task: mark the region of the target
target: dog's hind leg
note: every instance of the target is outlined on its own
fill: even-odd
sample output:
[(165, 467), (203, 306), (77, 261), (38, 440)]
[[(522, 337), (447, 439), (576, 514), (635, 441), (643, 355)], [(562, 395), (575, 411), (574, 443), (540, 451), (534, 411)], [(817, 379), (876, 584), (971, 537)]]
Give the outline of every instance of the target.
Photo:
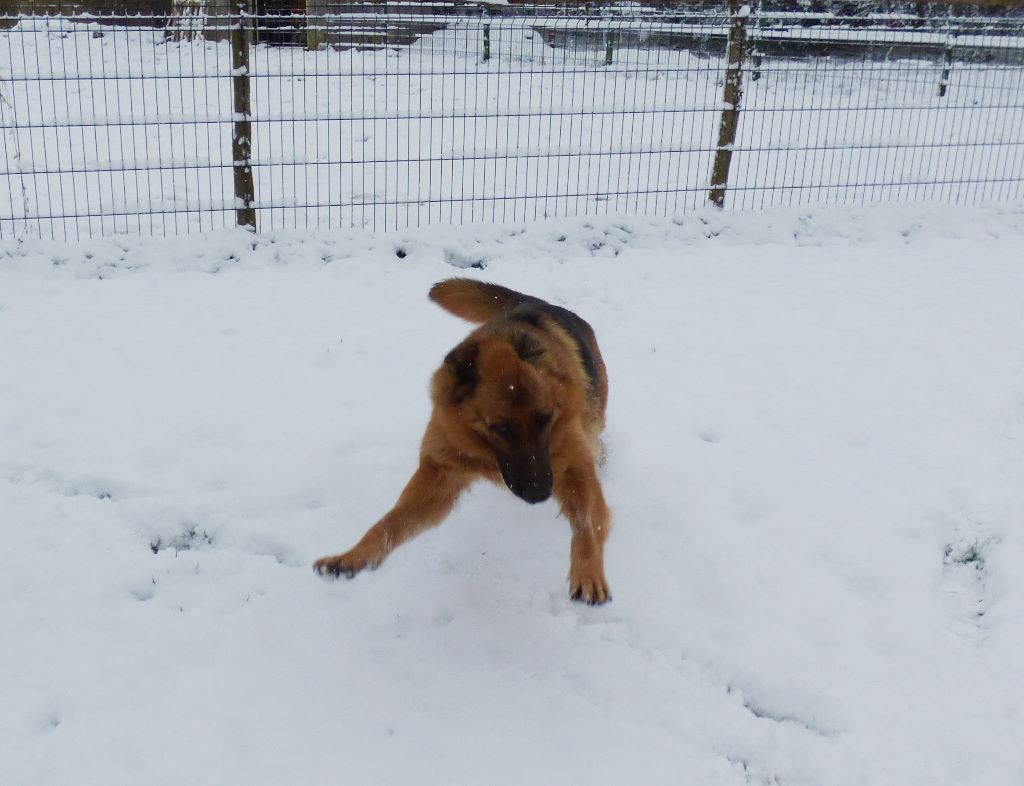
[(473, 479), (470, 475), (453, 472), (426, 459), (421, 459), (421, 464), (404, 489), (393, 509), (368, 530), (357, 544), (347, 552), (318, 559), (313, 566), (319, 574), (330, 577), (344, 575), (349, 578), (364, 569), (378, 567), (395, 548), (425, 530), (441, 523), (451, 510), (460, 494)]

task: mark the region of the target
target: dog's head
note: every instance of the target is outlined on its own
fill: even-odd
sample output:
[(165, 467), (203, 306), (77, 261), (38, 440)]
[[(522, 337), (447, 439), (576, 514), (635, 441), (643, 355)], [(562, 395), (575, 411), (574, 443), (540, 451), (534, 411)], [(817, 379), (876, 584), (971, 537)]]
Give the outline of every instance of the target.
[(547, 500), (552, 492), (552, 472), (549, 451), (549, 439), (553, 422), (557, 418), (556, 393), (553, 383), (534, 365), (542, 352), (540, 344), (523, 332), (510, 338), (469, 338), (447, 355), (442, 373), (445, 377), (443, 394), (456, 416), (460, 428), (466, 431), (483, 452), (489, 452), (495, 459), (502, 478), (512, 492), (530, 504)]

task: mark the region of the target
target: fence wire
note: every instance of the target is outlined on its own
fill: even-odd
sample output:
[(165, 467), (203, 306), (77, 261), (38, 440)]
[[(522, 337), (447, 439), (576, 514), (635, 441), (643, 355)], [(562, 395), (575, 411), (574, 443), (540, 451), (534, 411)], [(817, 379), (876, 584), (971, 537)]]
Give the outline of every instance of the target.
[[(601, 10), (438, 3), (306, 3), (307, 13), (239, 13), (222, 0), (175, 0), (169, 12), (0, 16), (0, 239), (30, 235), (65, 238), (118, 233), (170, 235), (232, 226), (248, 208), (259, 230), (322, 227), (400, 228), (430, 223), (505, 222), (583, 214), (669, 215), (705, 206), (710, 186), (723, 186), (726, 209), (829, 203), (1010, 200), (1024, 197), (1024, 17), (882, 14), (870, 16), (773, 11), (747, 6), (644, 8), (636, 4)], [(722, 101), (730, 63), (738, 68), (742, 97), (735, 108)], [(744, 39), (739, 64), (726, 55), (730, 26), (741, 16)], [(726, 150), (732, 155), (726, 183), (711, 183), (715, 157)], [(738, 111), (734, 139), (722, 142), (722, 109)], [(248, 87), (247, 111), (239, 110), (239, 79)], [(243, 171), (251, 171), (252, 193), (238, 191)], [(248, 65), (237, 65), (241, 41)]]

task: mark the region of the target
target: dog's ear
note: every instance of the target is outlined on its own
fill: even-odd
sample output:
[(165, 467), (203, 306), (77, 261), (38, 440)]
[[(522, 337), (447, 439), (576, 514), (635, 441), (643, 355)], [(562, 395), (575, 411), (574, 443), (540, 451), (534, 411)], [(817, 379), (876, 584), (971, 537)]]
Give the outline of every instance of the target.
[(479, 352), (479, 345), (475, 342), (464, 342), (449, 352), (444, 361), (453, 381), (452, 394), (453, 403), (459, 403), (473, 393), (477, 385), (479, 378), (476, 366), (476, 362)]
[(535, 337), (524, 331), (515, 331), (510, 338), (510, 342), (518, 357), (523, 361), (535, 366), (544, 353), (543, 347)]

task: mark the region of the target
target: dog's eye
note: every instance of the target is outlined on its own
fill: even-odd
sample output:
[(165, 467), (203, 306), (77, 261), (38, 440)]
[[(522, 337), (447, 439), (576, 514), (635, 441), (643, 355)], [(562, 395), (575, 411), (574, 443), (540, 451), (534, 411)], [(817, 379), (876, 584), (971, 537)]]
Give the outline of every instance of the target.
[(510, 432), (510, 428), (508, 422), (496, 422), (489, 425), (489, 427), (492, 431), (501, 436), (507, 436)]
[(538, 428), (542, 428), (546, 427), (552, 418), (552, 412), (540, 412), (535, 415), (535, 421)]

